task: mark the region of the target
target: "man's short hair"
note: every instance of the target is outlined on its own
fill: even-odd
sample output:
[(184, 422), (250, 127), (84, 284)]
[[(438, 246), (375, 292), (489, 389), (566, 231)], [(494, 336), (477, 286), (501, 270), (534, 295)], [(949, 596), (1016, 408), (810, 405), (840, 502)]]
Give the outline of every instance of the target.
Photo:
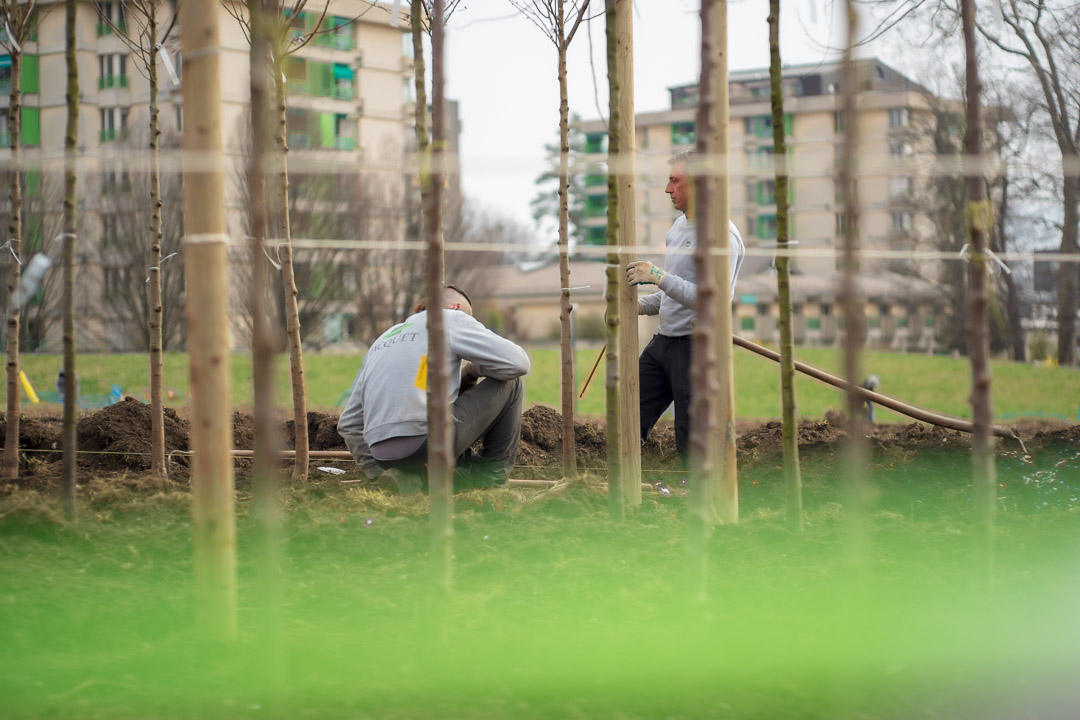
[(678, 164), (682, 164), (688, 167), (697, 159), (697, 151), (693, 148), (687, 148), (673, 153), (668, 160), (668, 164), (671, 166)]
[[(457, 286), (452, 284), (448, 284), (444, 286), (443, 296), (445, 300), (451, 299), (451, 294), (460, 295), (472, 308), (472, 302), (468, 294)], [(413, 308), (414, 314), (427, 309), (427, 299), (425, 295)]]

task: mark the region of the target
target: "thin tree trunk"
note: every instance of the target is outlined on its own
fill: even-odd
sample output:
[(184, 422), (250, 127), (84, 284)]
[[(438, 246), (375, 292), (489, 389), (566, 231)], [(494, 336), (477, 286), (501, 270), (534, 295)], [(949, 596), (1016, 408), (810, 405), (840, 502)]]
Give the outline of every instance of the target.
[(76, 0), (67, 0), (66, 7), (67, 125), (65, 140), (65, 178), (63, 232), (63, 352), (64, 382), (63, 445), (62, 494), (65, 517), (74, 521), (76, 514), (76, 424), (77, 402), (75, 328), (75, 262), (77, 217), (75, 160), (78, 137), (79, 88), (76, 49), (76, 17), (78, 5)]
[[(607, 356), (605, 394), (606, 438), (610, 489), (609, 493), (611, 514), (616, 519), (624, 519), (626, 500), (622, 485), (625, 481), (622, 465), (623, 457), (619, 447), (621, 418), (620, 397), (620, 325), (621, 319), (619, 286), (626, 281), (621, 269), (621, 257), (615, 248), (619, 245), (620, 225), (618, 174), (621, 142), (617, 129), (620, 125), (622, 88), (616, 71), (617, 59), (616, 30), (616, 0), (606, 0), (606, 28), (609, 95), (608, 182), (608, 196), (606, 242), (610, 249), (607, 254), (606, 321)], [(635, 398), (627, 398), (631, 402), (636, 402)]]
[(725, 524), (738, 523), (739, 505), (736, 449), (734, 368), (732, 348), (732, 328), (730, 267), (734, 260), (730, 254), (730, 193), (727, 156), (729, 149), (729, 110), (727, 28), (727, 0), (721, 0), (716, 7), (714, 37), (715, 54), (717, 59), (713, 94), (716, 104), (716, 136), (713, 144), (720, 156), (712, 165), (716, 174), (716, 212), (711, 224), (714, 248), (720, 252), (713, 259), (717, 292), (714, 298), (716, 325), (715, 339), (719, 388), (712, 441), (717, 453), (718, 472), (713, 472), (712, 502), (719, 521)]
[(307, 419), (307, 393), (305, 364), (300, 332), (301, 328), (298, 307), (298, 292), (294, 273), (289, 204), (287, 113), (285, 85), (282, 75), (284, 51), (279, 48), (273, 56), (278, 59), (273, 72), (277, 110), (277, 142), (280, 153), (279, 185), (281, 209), (281, 243), (279, 247), (285, 307), (287, 336), (290, 362), (290, 374), (294, 421), (296, 457), (293, 468), (293, 480), (306, 484), (309, 467), (309, 441)]
[[(856, 277), (859, 259), (857, 179), (855, 173), (858, 142), (858, 127), (856, 109), (857, 92), (855, 66), (853, 54), (858, 22), (854, 0), (846, 0), (846, 15), (848, 19), (847, 40), (842, 69), (844, 136), (840, 181), (844, 196), (844, 226), (842, 252), (843, 267), (839, 296), (843, 309), (845, 327), (843, 353), (844, 377), (850, 388), (860, 384), (859, 360), (864, 328), (864, 310), (856, 283)], [(866, 499), (865, 459), (867, 451), (860, 396), (850, 389), (847, 396), (848, 424), (848, 443), (845, 468), (850, 535), (849, 550), (851, 562), (857, 567), (865, 567), (869, 554)]]
[(574, 477), (576, 473), (576, 447), (574, 429), (574, 362), (571, 332), (571, 315), (572, 309), (568, 245), (569, 241), (569, 119), (566, 58), (567, 48), (565, 33), (564, 0), (559, 0), (556, 20), (558, 41), (558, 72), (560, 91), (560, 144), (559, 223), (560, 313), (560, 378), (562, 421), (563, 470), (565, 477)]
[(151, 166), (150, 191), (152, 206), (149, 284), (150, 302), (149, 329), (149, 363), (151, 411), (151, 475), (161, 480), (167, 479), (165, 456), (164, 421), (162, 394), (164, 358), (163, 351), (163, 313), (160, 266), (162, 259), (162, 204), (160, 177), (160, 141), (158, 93), (159, 88), (156, 46), (158, 41), (158, 31), (156, 9), (153, 5), (147, 15), (150, 55), (148, 62)]
[(710, 159), (720, 150), (715, 144), (717, 127), (716, 96), (717, 50), (714, 45), (719, 39), (716, 29), (719, 0), (703, 0), (701, 7), (701, 67), (697, 121), (697, 146), (699, 160), (694, 167), (687, 167), (688, 182), (694, 183), (694, 213), (698, 228), (697, 243), (694, 256), (697, 286), (696, 313), (692, 337), (691, 383), (694, 388), (690, 409), (690, 496), (692, 524), (689, 529), (691, 564), (692, 600), (703, 604), (706, 597), (707, 555), (706, 548), (714, 519), (713, 498), (713, 476), (719, 471), (717, 453), (713, 451), (712, 440), (719, 386), (716, 351), (716, 265), (712, 256), (716, 227), (716, 179)]
[[(612, 122), (612, 134), (619, 135), (616, 178), (618, 183), (619, 244), (625, 248), (636, 246), (636, 122), (634, 113), (633, 0), (616, 0), (615, 26), (616, 60), (614, 71), (619, 77), (619, 123)], [(640, 394), (638, 367), (638, 289), (623, 280), (618, 284), (620, 315), (623, 320), (619, 335), (620, 346), (617, 355), (619, 366), (620, 390), (627, 398), (638, 398)], [(627, 508), (638, 508), (641, 503), (641, 459), (640, 402), (633, 401), (620, 404), (619, 442), (621, 486)], [(638, 258), (632, 251), (622, 253), (620, 266), (624, 267)]]
[(273, 348), (267, 318), (267, 258), (264, 252), (267, 224), (266, 187), (266, 157), (270, 147), (269, 114), (270, 107), (267, 85), (267, 74), (270, 67), (265, 0), (249, 0), (249, 13), (251, 25), (250, 76), (252, 150), (249, 162), (249, 186), (251, 190), (250, 223), (252, 235), (251, 259), (253, 276), (251, 288), (252, 336), (252, 370), (254, 405), (254, 449), (253, 474), (257, 499), (264, 518), (276, 506), (273, 447), (274, 419), (272, 373)]
[[(1076, 347), (1077, 342), (1076, 327), (1077, 308), (1080, 295), (1080, 263), (1062, 261), (1059, 265), (1058, 306), (1058, 361), (1061, 366), (1070, 367), (1077, 364)], [(1070, 162), (1074, 167), (1080, 163), (1080, 155), (1066, 153), (1063, 158), (1065, 165), (1063, 189), (1063, 231), (1060, 253), (1075, 255), (1080, 252), (1080, 244), (1078, 244), (1078, 221), (1080, 221), (1080, 174), (1069, 174)]]
[[(977, 530), (976, 549), (976, 572), (988, 583), (992, 578), (994, 558), (994, 522), (997, 488), (992, 425), (991, 373), (989, 363), (988, 238), (992, 228), (991, 205), (987, 197), (984, 177), (974, 170), (967, 180), (968, 204), (968, 230), (971, 249), (969, 270), (970, 300), (969, 324), (972, 380), (973, 459), (975, 508)], [(967, 125), (966, 152), (970, 160), (982, 155), (981, 87), (978, 71), (975, 36), (974, 0), (961, 0), (961, 11), (966, 58)]]
[(229, 340), (226, 315), (228, 266), (226, 249), (225, 194), (221, 127), (219, 29), (216, 0), (185, 0), (181, 36), (184, 62), (183, 83), (183, 111), (188, 124), (183, 136), (184, 160), (185, 273), (189, 286), (186, 296), (190, 358), (192, 477), (197, 620), (202, 633), (212, 639), (223, 640), (233, 638), (237, 632), (234, 494), (232, 458), (232, 431), (228, 364)]
[(442, 228), (442, 191), (445, 171), (444, 86), (444, 0), (434, 0), (432, 24), (432, 143), (427, 153), (430, 158), (429, 172), (422, 182), (428, 186), (424, 216), (427, 245), (427, 313), (429, 340), (428, 361), (428, 475), (431, 504), (436, 581), (446, 592), (451, 588), (453, 535), (452, 519), (455, 458), (453, 450), (453, 428), (450, 415), (448, 349), (444, 317), (443, 289), (445, 268)]
[[(1021, 298), (1014, 276), (1010, 273), (1004, 273), (1002, 280), (1006, 289), (1006, 304), (1008, 324), (1008, 343), (1012, 349), (1013, 361), (1018, 362), (1026, 362), (1027, 352), (1021, 317)], [(1001, 179), (1001, 195), (1000, 202), (996, 215), (995, 251), (1001, 253), (1007, 252), (1007, 222), (1009, 210), (1009, 199), (1010, 179), (1007, 172), (1004, 172)]]
[[(414, 82), (416, 99), (415, 108), (415, 131), (417, 142), (417, 153), (422, 163), (429, 146), (427, 115), (427, 103), (425, 79), (426, 68), (423, 53), (423, 34), (422, 21), (424, 9), (422, 0), (411, 0), (411, 33), (413, 46), (414, 64)], [(426, 192), (425, 188), (421, 184), (422, 206), (427, 208)]]
[(779, 31), (780, 23), (780, 0), (770, 0), (770, 73), (774, 152), (773, 156), (777, 161), (775, 173), (775, 194), (777, 226), (777, 271), (780, 348), (780, 378), (783, 428), (782, 433), (785, 478), (787, 489), (787, 522), (791, 529), (801, 532), (803, 528), (801, 476), (798, 445), (797, 404), (795, 389), (794, 347), (790, 279), (790, 259), (786, 252), (789, 247), (789, 177), (786, 165), (787, 153)]
[(11, 156), (9, 196), (11, 209), (8, 238), (13, 256), (9, 262), (8, 281), (7, 285), (8, 309), (6, 336), (6, 429), (3, 476), (5, 480), (17, 480), (19, 467), (20, 397), (19, 362), (20, 309), (12, 307), (11, 300), (19, 287), (21, 278), (21, 237), (22, 231), (21, 158), (20, 153), (21, 131), (21, 54), (12, 48), (11, 59), (11, 84), (8, 114)]

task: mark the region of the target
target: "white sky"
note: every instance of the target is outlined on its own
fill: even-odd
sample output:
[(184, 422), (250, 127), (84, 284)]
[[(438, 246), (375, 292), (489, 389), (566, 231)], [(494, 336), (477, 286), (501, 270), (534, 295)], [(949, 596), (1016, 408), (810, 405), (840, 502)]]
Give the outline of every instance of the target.
[[(536, 191), (533, 180), (544, 170), (543, 146), (558, 139), (558, 102), (557, 57), (553, 43), (526, 18), (518, 14), (507, 0), (466, 0), (450, 20), (446, 43), (447, 97), (459, 100), (463, 128), (461, 144), (464, 189), (471, 200), (492, 211), (532, 226), (529, 203)], [(636, 0), (634, 20), (635, 112), (662, 110), (670, 106), (668, 87), (697, 81), (699, 73), (700, 33), (699, 0)], [(826, 48), (839, 45), (845, 31), (835, 22), (834, 3), (829, 0), (785, 0), (782, 7), (781, 51), (784, 64), (814, 63), (836, 57)], [(764, 0), (734, 0), (729, 3), (729, 65), (731, 70), (768, 67), (768, 2)], [(590, 120), (599, 117), (589, 57), (589, 34), (583, 25), (571, 44), (568, 60), (569, 109)], [(602, 14), (590, 23), (596, 82), (600, 106), (607, 115), (606, 44)], [(602, 10), (604, 0), (592, 0)], [(888, 63), (888, 53), (878, 53)]]

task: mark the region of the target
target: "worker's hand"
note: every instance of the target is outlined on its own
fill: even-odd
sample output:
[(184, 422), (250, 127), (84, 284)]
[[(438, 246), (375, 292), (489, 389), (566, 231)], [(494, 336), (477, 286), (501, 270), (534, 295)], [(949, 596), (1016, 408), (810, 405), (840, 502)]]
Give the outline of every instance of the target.
[(463, 393), (471, 389), (476, 385), (480, 378), (476, 368), (472, 362), (468, 361), (463, 361), (461, 367), (461, 376), (459, 393)]
[(628, 282), (632, 285), (650, 284), (659, 285), (666, 274), (663, 270), (648, 261), (638, 261), (628, 264), (626, 271)]

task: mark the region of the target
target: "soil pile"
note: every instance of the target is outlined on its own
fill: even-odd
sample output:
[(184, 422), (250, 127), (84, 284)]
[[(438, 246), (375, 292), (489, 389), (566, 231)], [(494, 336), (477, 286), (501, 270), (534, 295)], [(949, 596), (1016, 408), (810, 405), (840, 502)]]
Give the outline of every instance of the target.
[[(324, 413), (313, 411), (309, 411), (307, 415), (308, 439), (309, 449), (314, 451), (335, 450), (347, 450), (344, 440), (337, 432), (338, 417)], [(292, 419), (284, 423), (284, 443), (282, 447), (289, 449), (295, 449), (295, 424)]]
[[(151, 465), (151, 407), (134, 398), (128, 397), (122, 401), (81, 417), (75, 426), (79, 451), (91, 451), (117, 454), (88, 454), (79, 456), (79, 464), (93, 470), (149, 470)], [(165, 446), (166, 454), (175, 450), (185, 451), (189, 449), (189, 432), (188, 423), (179, 417), (173, 408), (164, 408)], [(62, 446), (58, 439), (57, 446)]]

